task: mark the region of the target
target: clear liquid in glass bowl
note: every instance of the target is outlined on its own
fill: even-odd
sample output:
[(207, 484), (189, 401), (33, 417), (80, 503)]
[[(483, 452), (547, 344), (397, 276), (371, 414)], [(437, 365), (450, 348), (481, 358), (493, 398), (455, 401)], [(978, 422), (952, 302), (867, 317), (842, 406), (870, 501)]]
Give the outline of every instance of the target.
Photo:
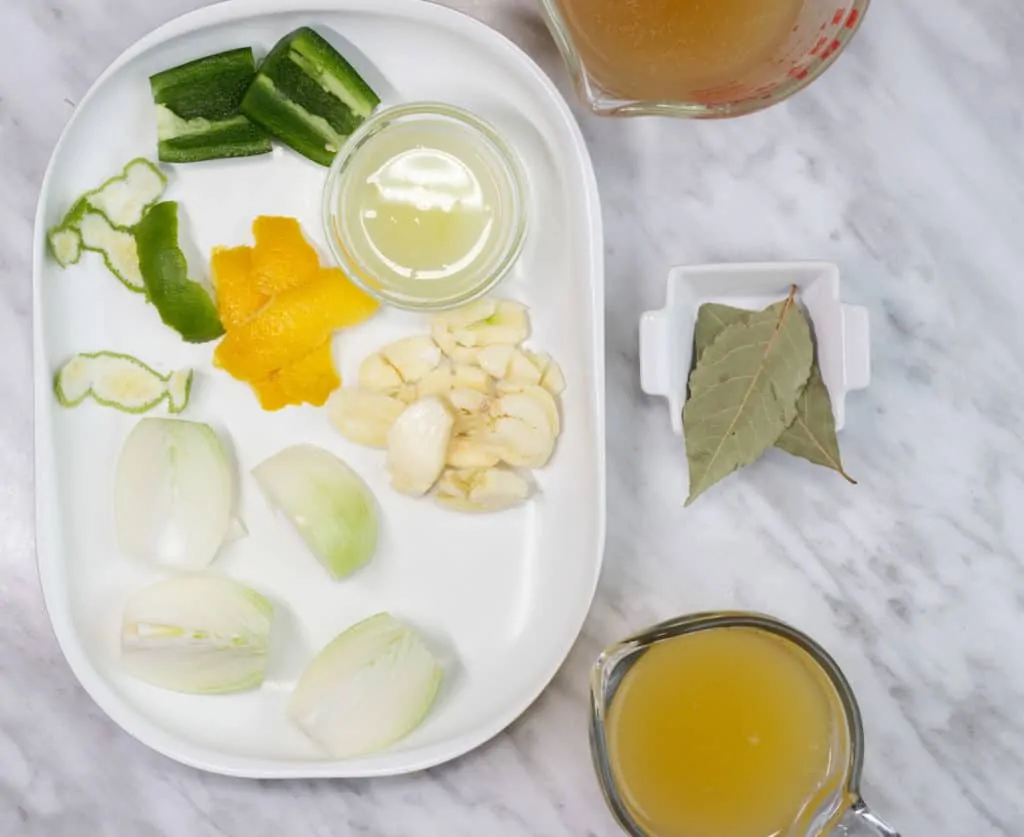
[(515, 155), (490, 126), (463, 110), (436, 103), (417, 103), (383, 110), (367, 121), (340, 151), (329, 173), (324, 195), (323, 211), (329, 248), (340, 266), (358, 284), (381, 301), (400, 307), (430, 310), (451, 307), (473, 300), (494, 286), (510, 270), (522, 247), (526, 228), (523, 174)]

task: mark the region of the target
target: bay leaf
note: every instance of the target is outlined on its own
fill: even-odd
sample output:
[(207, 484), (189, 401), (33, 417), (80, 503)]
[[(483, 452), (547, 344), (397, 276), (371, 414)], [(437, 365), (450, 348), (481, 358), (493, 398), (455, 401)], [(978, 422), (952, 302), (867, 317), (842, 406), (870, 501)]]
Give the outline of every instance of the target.
[(797, 415), (793, 422), (776, 441), (775, 446), (795, 456), (801, 457), (815, 464), (833, 469), (853, 485), (857, 483), (843, 469), (830, 397), (816, 362), (807, 383), (797, 402)]
[(716, 303), (705, 303), (700, 306), (695, 326), (694, 347), (694, 357), (699, 361), (705, 350), (725, 328), (735, 323), (745, 321), (752, 312), (748, 310)]
[[(776, 441), (775, 446), (791, 454), (836, 471), (853, 485), (857, 483), (843, 469), (830, 397), (815, 358), (809, 379), (797, 402), (797, 413), (793, 422)], [(736, 322), (742, 322), (752, 313), (748, 310), (715, 303), (706, 303), (700, 307), (695, 328), (695, 356), (699, 359), (705, 350), (725, 328)]]
[(798, 396), (808, 380), (813, 360), (813, 346), (807, 320), (794, 301), (794, 287), (786, 300), (749, 315), (747, 319), (727, 326), (700, 357), (690, 377), (690, 397), (684, 408), (683, 420), (690, 477), (690, 493), (687, 506), (707, 489), (740, 467), (752, 463), (771, 447), (795, 418)]

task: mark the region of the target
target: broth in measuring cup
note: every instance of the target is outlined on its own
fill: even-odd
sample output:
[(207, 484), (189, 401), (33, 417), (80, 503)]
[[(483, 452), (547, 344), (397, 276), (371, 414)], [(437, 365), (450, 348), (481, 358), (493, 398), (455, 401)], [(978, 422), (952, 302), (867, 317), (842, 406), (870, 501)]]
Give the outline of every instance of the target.
[(727, 85), (775, 55), (791, 34), (805, 0), (556, 0), (581, 59), (596, 82), (609, 93), (624, 99), (651, 100), (684, 100), (703, 90)]
[(818, 828), (834, 819), (849, 802), (846, 786), (851, 770), (853, 745), (846, 707), (833, 681), (809, 651), (785, 637), (753, 625), (704, 628), (653, 641), (625, 662), (618, 662), (604, 711), (602, 753), (615, 798), (639, 834), (660, 837), (758, 837), (818, 833)]

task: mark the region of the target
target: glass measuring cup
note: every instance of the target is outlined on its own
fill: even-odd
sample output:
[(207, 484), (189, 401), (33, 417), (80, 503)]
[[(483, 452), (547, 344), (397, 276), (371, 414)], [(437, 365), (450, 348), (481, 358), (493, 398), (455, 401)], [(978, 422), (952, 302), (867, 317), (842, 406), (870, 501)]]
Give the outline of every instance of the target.
[[(590, 737), (593, 760), (602, 790), (612, 812), (625, 831), (633, 837), (669, 837), (641, 825), (618, 778), (613, 759), (610, 720), (613, 704), (627, 674), (649, 652), (663, 643), (702, 632), (739, 628), (769, 638), (800, 657), (827, 688), (832, 717), (832, 736), (837, 739), (835, 765), (830, 764), (827, 781), (810, 794), (791, 826), (778, 833), (780, 837), (822, 837), (844, 835), (851, 837), (900, 837), (897, 832), (874, 815), (861, 799), (859, 788), (863, 759), (863, 728), (859, 709), (849, 684), (833, 659), (815, 642), (799, 631), (776, 619), (753, 613), (723, 612), (690, 615), (658, 624), (605, 650), (594, 665), (591, 675), (591, 712)], [(670, 837), (709, 837), (705, 834), (680, 834), (674, 831)], [(677, 756), (682, 760), (689, 756), (684, 746)], [(648, 712), (653, 704), (647, 701)]]
[(714, 4), (668, 0), (540, 0), (545, 18), (582, 99), (595, 113), (607, 115), (663, 115), (696, 118), (737, 116), (757, 111), (787, 98), (810, 84), (833, 63), (859, 28), (871, 0), (715, 0)]

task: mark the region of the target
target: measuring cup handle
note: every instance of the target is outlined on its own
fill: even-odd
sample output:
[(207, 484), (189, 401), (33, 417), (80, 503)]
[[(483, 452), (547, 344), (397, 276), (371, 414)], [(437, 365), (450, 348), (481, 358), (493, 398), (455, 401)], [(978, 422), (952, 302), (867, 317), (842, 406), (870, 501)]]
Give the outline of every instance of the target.
[(867, 806), (862, 800), (858, 800), (847, 812), (837, 826), (835, 833), (839, 837), (900, 837), (899, 833), (871, 812)]

